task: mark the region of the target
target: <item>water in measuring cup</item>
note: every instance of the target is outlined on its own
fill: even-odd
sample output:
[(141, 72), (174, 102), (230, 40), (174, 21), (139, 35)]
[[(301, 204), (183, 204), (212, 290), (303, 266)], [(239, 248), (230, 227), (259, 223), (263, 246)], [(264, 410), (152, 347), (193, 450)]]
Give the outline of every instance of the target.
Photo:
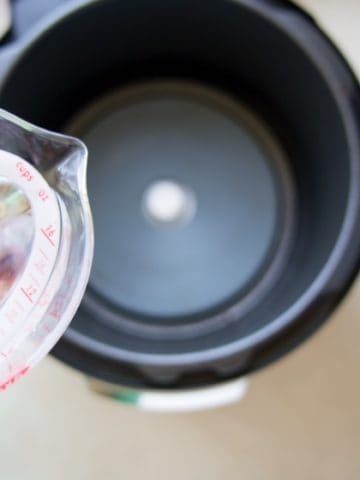
[(0, 240), (0, 307), (4, 303), (16, 281), (21, 275), (24, 270), (31, 248), (34, 235), (34, 224), (31, 207), (29, 201), (23, 191), (17, 186), (13, 184), (6, 179), (0, 177), (0, 229), (1, 233)]

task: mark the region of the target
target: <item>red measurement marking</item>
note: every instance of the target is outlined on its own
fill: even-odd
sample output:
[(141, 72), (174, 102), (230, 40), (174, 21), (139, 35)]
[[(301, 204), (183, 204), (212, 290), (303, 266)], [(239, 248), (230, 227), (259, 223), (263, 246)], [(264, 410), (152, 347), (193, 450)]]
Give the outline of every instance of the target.
[(61, 310), (59, 308), (55, 307), (50, 311), (49, 315), (50, 315), (56, 322), (60, 320), (61, 314)]
[(37, 271), (42, 275), (46, 274), (47, 264), (48, 266), (48, 261), (47, 257), (44, 256), (42, 250), (41, 252), (42, 256), (39, 255), (34, 263), (34, 265)]
[(49, 198), (49, 197), (45, 190), (40, 190), (38, 193), (38, 197), (44, 202), (48, 200)]
[(21, 288), (22, 293), (23, 293), (30, 302), (33, 303), (33, 301), (31, 297), (24, 288)]
[(55, 244), (51, 237), (54, 235), (55, 231), (55, 229), (50, 225), (44, 229), (41, 229), (41, 231), (43, 234), (51, 244), (51, 245), (55, 246)]
[(64, 295), (60, 295), (54, 302), (50, 309), (49, 315), (57, 322), (61, 317), (63, 310), (65, 297)]
[(20, 378), (28, 372), (29, 368), (28, 366), (23, 368), (20, 371), (14, 375), (11, 376), (8, 380), (1, 384), (0, 385), (0, 391), (5, 391), (9, 386), (13, 384)]
[(48, 259), (48, 257), (44, 251), (40, 248), (39, 249), (40, 252), (47, 261)]
[(23, 177), (26, 181), (31, 182), (33, 179), (33, 177), (31, 173), (24, 163), (20, 161), (16, 163), (16, 168), (21, 177)]

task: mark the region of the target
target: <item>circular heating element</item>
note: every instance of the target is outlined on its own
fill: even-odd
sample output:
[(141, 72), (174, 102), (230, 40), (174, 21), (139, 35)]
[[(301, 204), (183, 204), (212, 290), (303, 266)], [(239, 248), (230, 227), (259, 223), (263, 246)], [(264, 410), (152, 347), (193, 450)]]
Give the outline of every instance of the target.
[(171, 180), (159, 180), (153, 182), (145, 191), (143, 197), (143, 210), (146, 217), (156, 225), (173, 226), (177, 227), (192, 220), (196, 210), (196, 199), (194, 194), (187, 188)]
[(291, 201), (285, 200), (288, 177), (280, 149), (265, 126), (234, 99), (212, 88), (190, 83), (170, 81), (142, 84), (117, 91), (97, 101), (76, 118), (68, 130), (83, 139), (89, 149), (88, 190), (91, 199), (96, 233), (95, 255), (89, 288), (115, 308), (123, 309), (135, 315), (152, 317), (172, 323), (174, 318), (194, 315), (220, 307), (235, 296), (244, 296), (248, 290), (263, 279), (273, 263), (289, 216)]

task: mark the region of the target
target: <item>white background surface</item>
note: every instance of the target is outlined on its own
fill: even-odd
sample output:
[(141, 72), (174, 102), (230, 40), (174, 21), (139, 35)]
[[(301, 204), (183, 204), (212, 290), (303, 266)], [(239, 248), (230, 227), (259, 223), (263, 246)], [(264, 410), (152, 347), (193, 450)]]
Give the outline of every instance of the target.
[[(330, 321), (311, 340), (280, 362), (252, 377), (249, 393), (244, 400), (233, 406), (203, 413), (168, 415), (143, 413), (90, 393), (82, 375), (49, 358), (0, 398), (0, 480), (115, 480), (119, 479), (254, 480), (356, 480), (360, 478), (360, 286), (359, 282)], [(304, 0), (299, 2), (310, 8), (353, 62), (354, 68), (360, 73), (360, 2), (356, 0)]]

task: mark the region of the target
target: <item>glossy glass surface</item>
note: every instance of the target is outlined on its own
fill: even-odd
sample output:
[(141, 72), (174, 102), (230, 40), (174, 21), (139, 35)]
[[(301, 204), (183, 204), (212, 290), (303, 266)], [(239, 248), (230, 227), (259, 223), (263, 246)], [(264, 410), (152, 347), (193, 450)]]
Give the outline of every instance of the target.
[[(85, 186), (85, 174), (87, 155), (86, 147), (76, 139), (56, 134), (36, 127), (4, 111), (0, 111), (0, 268), (0, 390), (3, 390), (23, 374), (50, 350), (69, 324), (80, 302), (87, 283), (92, 258), (93, 242), (92, 224)], [(26, 189), (26, 196), (22, 188)]]

